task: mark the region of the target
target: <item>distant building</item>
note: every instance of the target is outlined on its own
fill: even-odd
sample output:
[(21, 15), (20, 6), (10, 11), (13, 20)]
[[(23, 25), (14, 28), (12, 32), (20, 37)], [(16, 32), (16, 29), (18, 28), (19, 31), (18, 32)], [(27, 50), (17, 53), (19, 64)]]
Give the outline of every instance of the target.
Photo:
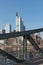
[[(1, 45), (5, 43), (5, 41), (4, 40), (0, 40), (0, 48), (2, 49)], [(0, 29), (0, 34), (4, 34), (5, 32), (5, 30), (4, 29)]]
[(22, 17), (18, 16), (18, 12), (16, 12), (16, 32), (19, 31), (17, 32), (24, 31), (25, 31), (25, 27), (23, 23)]
[(4, 29), (0, 29), (0, 34), (4, 34), (5, 32), (5, 30)]
[(5, 27), (5, 33), (10, 33), (12, 29), (11, 25), (10, 24), (6, 24)]

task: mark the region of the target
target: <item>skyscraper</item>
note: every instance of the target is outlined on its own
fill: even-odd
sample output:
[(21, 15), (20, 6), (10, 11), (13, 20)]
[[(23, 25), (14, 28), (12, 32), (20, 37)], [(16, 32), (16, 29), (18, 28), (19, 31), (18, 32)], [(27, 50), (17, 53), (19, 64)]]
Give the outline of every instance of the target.
[(6, 24), (5, 27), (5, 33), (10, 33), (11, 31), (11, 24)]
[(16, 12), (16, 33), (17, 31), (21, 32), (19, 31), (24, 31), (25, 29), (25, 27), (23, 23), (22, 17), (18, 16), (18, 12)]

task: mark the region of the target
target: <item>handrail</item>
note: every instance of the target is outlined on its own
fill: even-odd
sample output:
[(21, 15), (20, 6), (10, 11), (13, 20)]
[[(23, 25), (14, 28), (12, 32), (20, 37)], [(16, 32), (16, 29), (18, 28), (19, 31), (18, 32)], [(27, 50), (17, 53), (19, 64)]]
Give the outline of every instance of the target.
[(43, 31), (43, 28), (40, 28), (40, 29), (28, 30), (28, 31), (16, 32), (8, 33), (0, 34), (0, 40), (3, 39), (11, 38), (21, 36), (25, 36), (25, 35), (37, 33)]
[(24, 62), (24, 60), (18, 59), (14, 56), (13, 56), (5, 51), (1, 49), (0, 50), (0, 54), (3, 56), (7, 56), (7, 58), (14, 61), (18, 63), (20, 63)]

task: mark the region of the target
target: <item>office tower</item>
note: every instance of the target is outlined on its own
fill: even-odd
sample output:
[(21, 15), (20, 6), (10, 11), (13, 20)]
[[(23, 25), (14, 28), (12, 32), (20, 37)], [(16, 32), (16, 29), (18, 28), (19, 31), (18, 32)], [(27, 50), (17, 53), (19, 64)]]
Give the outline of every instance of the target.
[(6, 24), (5, 27), (5, 33), (11, 33), (11, 25), (10, 24)]
[(23, 23), (22, 17), (18, 16), (18, 12), (16, 12), (16, 32), (19, 31), (17, 32), (24, 31), (25, 31), (25, 27)]

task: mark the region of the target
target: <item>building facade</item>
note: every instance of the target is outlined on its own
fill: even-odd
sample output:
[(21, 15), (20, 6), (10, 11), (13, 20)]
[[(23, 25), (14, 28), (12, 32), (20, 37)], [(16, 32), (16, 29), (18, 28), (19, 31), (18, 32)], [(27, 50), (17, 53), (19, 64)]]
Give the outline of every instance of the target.
[(18, 12), (16, 12), (16, 32), (19, 31), (17, 32), (24, 31), (25, 31), (25, 27), (23, 23), (22, 17), (18, 16)]
[[(4, 40), (0, 40), (0, 48), (3, 49), (2, 43), (3, 44), (6, 42)], [(0, 34), (4, 34), (5, 32), (5, 30), (4, 29), (0, 29)]]
[(6, 24), (5, 27), (5, 33), (10, 33), (12, 29), (11, 25), (10, 24)]
[(0, 29), (0, 34), (4, 34), (5, 32), (5, 30), (4, 29)]

